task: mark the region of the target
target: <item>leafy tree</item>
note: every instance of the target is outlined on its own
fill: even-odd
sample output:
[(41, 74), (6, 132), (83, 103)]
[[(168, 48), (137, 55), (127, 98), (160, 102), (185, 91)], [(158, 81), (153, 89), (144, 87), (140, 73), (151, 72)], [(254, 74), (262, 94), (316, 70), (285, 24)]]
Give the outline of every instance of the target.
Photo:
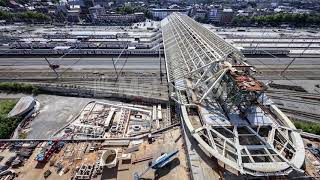
[(0, 10), (0, 19), (7, 20), (13, 20), (30, 21), (45, 21), (50, 19), (49, 16), (42, 13), (34, 12), (30, 11), (22, 12), (9, 12)]
[(126, 6), (124, 7), (116, 8), (116, 12), (120, 14), (133, 14), (134, 13), (134, 9), (132, 7)]
[[(10, 1), (8, 0), (0, 0), (0, 6), (6, 7), (10, 6)], [(31, 1), (29, 0), (15, 0), (15, 2), (16, 2), (23, 5), (28, 3)]]
[(272, 15), (256, 16), (252, 16), (251, 18), (241, 17), (234, 17), (232, 21), (233, 25), (240, 26), (253, 24), (264, 25), (269, 25), (278, 26), (285, 23), (291, 25), (301, 27), (308, 26), (311, 24), (319, 26), (320, 24), (320, 15), (297, 14), (282, 13), (277, 13)]
[(9, 0), (0, 0), (0, 6), (7, 7), (9, 4)]
[(150, 11), (146, 8), (137, 6), (133, 7), (125, 6), (127, 7), (120, 7), (116, 8), (116, 12), (120, 14), (131, 14), (135, 13), (140, 12), (144, 13), (145, 16), (150, 19), (151, 17), (152, 19), (152, 15)]
[(0, 11), (0, 19), (11, 19), (12, 18), (12, 14), (6, 11)]

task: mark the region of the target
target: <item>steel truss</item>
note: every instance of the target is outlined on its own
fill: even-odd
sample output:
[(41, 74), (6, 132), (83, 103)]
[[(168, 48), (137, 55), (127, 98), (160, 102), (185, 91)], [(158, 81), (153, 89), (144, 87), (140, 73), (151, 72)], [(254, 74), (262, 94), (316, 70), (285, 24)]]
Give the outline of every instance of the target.
[[(181, 104), (182, 115), (185, 122), (192, 135), (206, 153), (215, 157), (229, 166), (237, 170), (242, 174), (250, 174), (255, 176), (278, 175), (286, 175), (295, 170), (300, 170), (304, 160), (304, 148), (301, 137), (296, 131), (289, 119), (274, 106), (267, 105), (271, 110), (263, 106), (256, 106), (258, 98), (263, 95), (264, 88), (262, 86), (257, 86), (258, 81), (249, 77), (250, 82), (243, 83), (254, 83), (257, 89), (247, 89), (239, 86), (239, 80), (249, 74), (250, 68), (244, 61), (244, 57), (237, 49), (209, 30), (185, 15), (178, 13), (173, 13), (161, 22), (165, 56), (166, 60), (167, 76), (172, 95), (172, 99)], [(245, 119), (252, 110), (251, 106), (268, 113), (267, 115), (262, 113), (263, 118), (272, 119), (267, 123), (253, 124), (244, 121), (238, 122), (234, 120), (232, 115), (237, 114), (238, 119)], [(232, 123), (208, 123), (201, 112), (209, 106), (213, 113), (220, 122), (229, 121)], [(196, 122), (188, 117), (198, 115), (200, 120)], [(277, 112), (278, 117), (273, 116), (271, 111)], [(241, 70), (235, 70), (235, 66), (239, 66)], [(280, 122), (277, 118), (281, 118)]]

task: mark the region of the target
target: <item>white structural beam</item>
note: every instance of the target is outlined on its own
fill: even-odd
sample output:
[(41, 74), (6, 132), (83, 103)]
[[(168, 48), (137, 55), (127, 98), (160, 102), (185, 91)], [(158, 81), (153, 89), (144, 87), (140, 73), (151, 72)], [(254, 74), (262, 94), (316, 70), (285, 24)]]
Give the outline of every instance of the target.
[[(260, 117), (248, 117), (257, 111), (251, 112), (251, 109), (265, 111), (260, 106), (257, 101), (247, 102), (246, 99), (250, 100), (255, 98), (247, 98), (246, 96), (236, 97), (237, 94), (245, 95), (246, 91), (242, 89), (241, 80), (250, 76), (246, 73), (241, 74), (242, 70), (239, 66), (246, 67), (249, 65), (244, 62), (244, 58), (240, 51), (211, 31), (187, 16), (179, 13), (173, 13), (161, 21), (167, 76), (170, 89), (173, 90), (172, 94), (172, 99), (180, 105), (181, 115), (187, 127), (194, 139), (198, 142), (200, 147), (208, 154), (213, 156), (230, 167), (236, 169), (242, 174), (249, 174), (255, 176), (282, 175), (286, 175), (294, 169), (298, 170), (302, 165), (304, 159), (304, 152), (303, 143), (297, 132), (293, 128), (290, 121), (273, 105), (267, 107), (274, 116), (267, 113), (255, 114)], [(254, 118), (261, 118), (270, 119), (270, 124), (257, 124), (251, 120)], [(286, 127), (281, 128), (285, 124), (290, 128), (282, 132)], [(249, 91), (255, 95), (255, 91)], [(253, 83), (246, 83), (247, 86)], [(303, 157), (297, 156), (300, 153)], [(200, 117), (195, 118), (195, 114)], [(229, 98), (230, 102), (225, 101)]]
[(213, 88), (217, 86), (217, 85), (222, 79), (224, 75), (225, 75), (228, 70), (229, 69), (224, 69), (219, 76), (214, 82), (211, 86), (204, 94), (201, 98), (199, 102), (201, 103), (207, 96), (208, 94), (212, 92)]
[(172, 81), (179, 79), (183, 79), (188, 76), (194, 77), (201, 77), (202, 72), (198, 71), (200, 69), (206, 67), (210, 64), (213, 68), (211, 73), (216, 73), (219, 69), (219, 62), (224, 61), (229, 55), (233, 55), (237, 57), (242, 57), (242, 54), (238, 50), (218, 36), (214, 34), (207, 29), (202, 27), (200, 24), (185, 16), (177, 13), (174, 13), (162, 22), (162, 32), (164, 40), (164, 46), (166, 58), (168, 65), (169, 80)]

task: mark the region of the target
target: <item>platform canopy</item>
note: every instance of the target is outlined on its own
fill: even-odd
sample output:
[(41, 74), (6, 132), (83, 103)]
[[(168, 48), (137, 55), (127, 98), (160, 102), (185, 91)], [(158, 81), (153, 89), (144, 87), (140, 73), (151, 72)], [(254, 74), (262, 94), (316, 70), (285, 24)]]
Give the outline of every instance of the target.
[(271, 102), (267, 103), (265, 96), (266, 86), (252, 76), (253, 67), (247, 64), (243, 55), (240, 51), (210, 30), (186, 15), (179, 13), (173, 13), (161, 21), (162, 32), (168, 82), (169, 84), (170, 98), (179, 104), (181, 116), (185, 126), (204, 152), (209, 156), (213, 156), (227, 166), (235, 169), (242, 174), (257, 176), (272, 176), (287, 175), (294, 170), (301, 171), (300, 169), (303, 164), (305, 151), (302, 139), (289, 119)]
[(243, 60), (243, 55), (237, 49), (220, 37), (185, 15), (178, 13), (174, 13), (162, 20), (161, 24), (164, 44), (164, 50), (167, 62), (169, 83), (178, 79), (187, 78), (191, 76), (201, 76), (200, 72), (213, 67), (215, 71), (218, 71), (217, 65), (232, 56), (239, 61)]

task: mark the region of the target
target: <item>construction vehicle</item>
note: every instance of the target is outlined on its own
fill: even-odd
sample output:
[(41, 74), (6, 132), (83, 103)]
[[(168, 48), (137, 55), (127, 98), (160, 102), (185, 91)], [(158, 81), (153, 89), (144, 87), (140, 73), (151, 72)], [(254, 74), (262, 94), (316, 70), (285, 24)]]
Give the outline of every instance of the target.
[(179, 150), (176, 150), (172, 152), (167, 154), (167, 153), (164, 154), (159, 157), (153, 162), (151, 162), (149, 166), (145, 171), (140, 174), (136, 173), (134, 173), (134, 180), (140, 180), (142, 176), (146, 173), (151, 169), (157, 170), (162, 168), (172, 161), (174, 157), (178, 154)]

